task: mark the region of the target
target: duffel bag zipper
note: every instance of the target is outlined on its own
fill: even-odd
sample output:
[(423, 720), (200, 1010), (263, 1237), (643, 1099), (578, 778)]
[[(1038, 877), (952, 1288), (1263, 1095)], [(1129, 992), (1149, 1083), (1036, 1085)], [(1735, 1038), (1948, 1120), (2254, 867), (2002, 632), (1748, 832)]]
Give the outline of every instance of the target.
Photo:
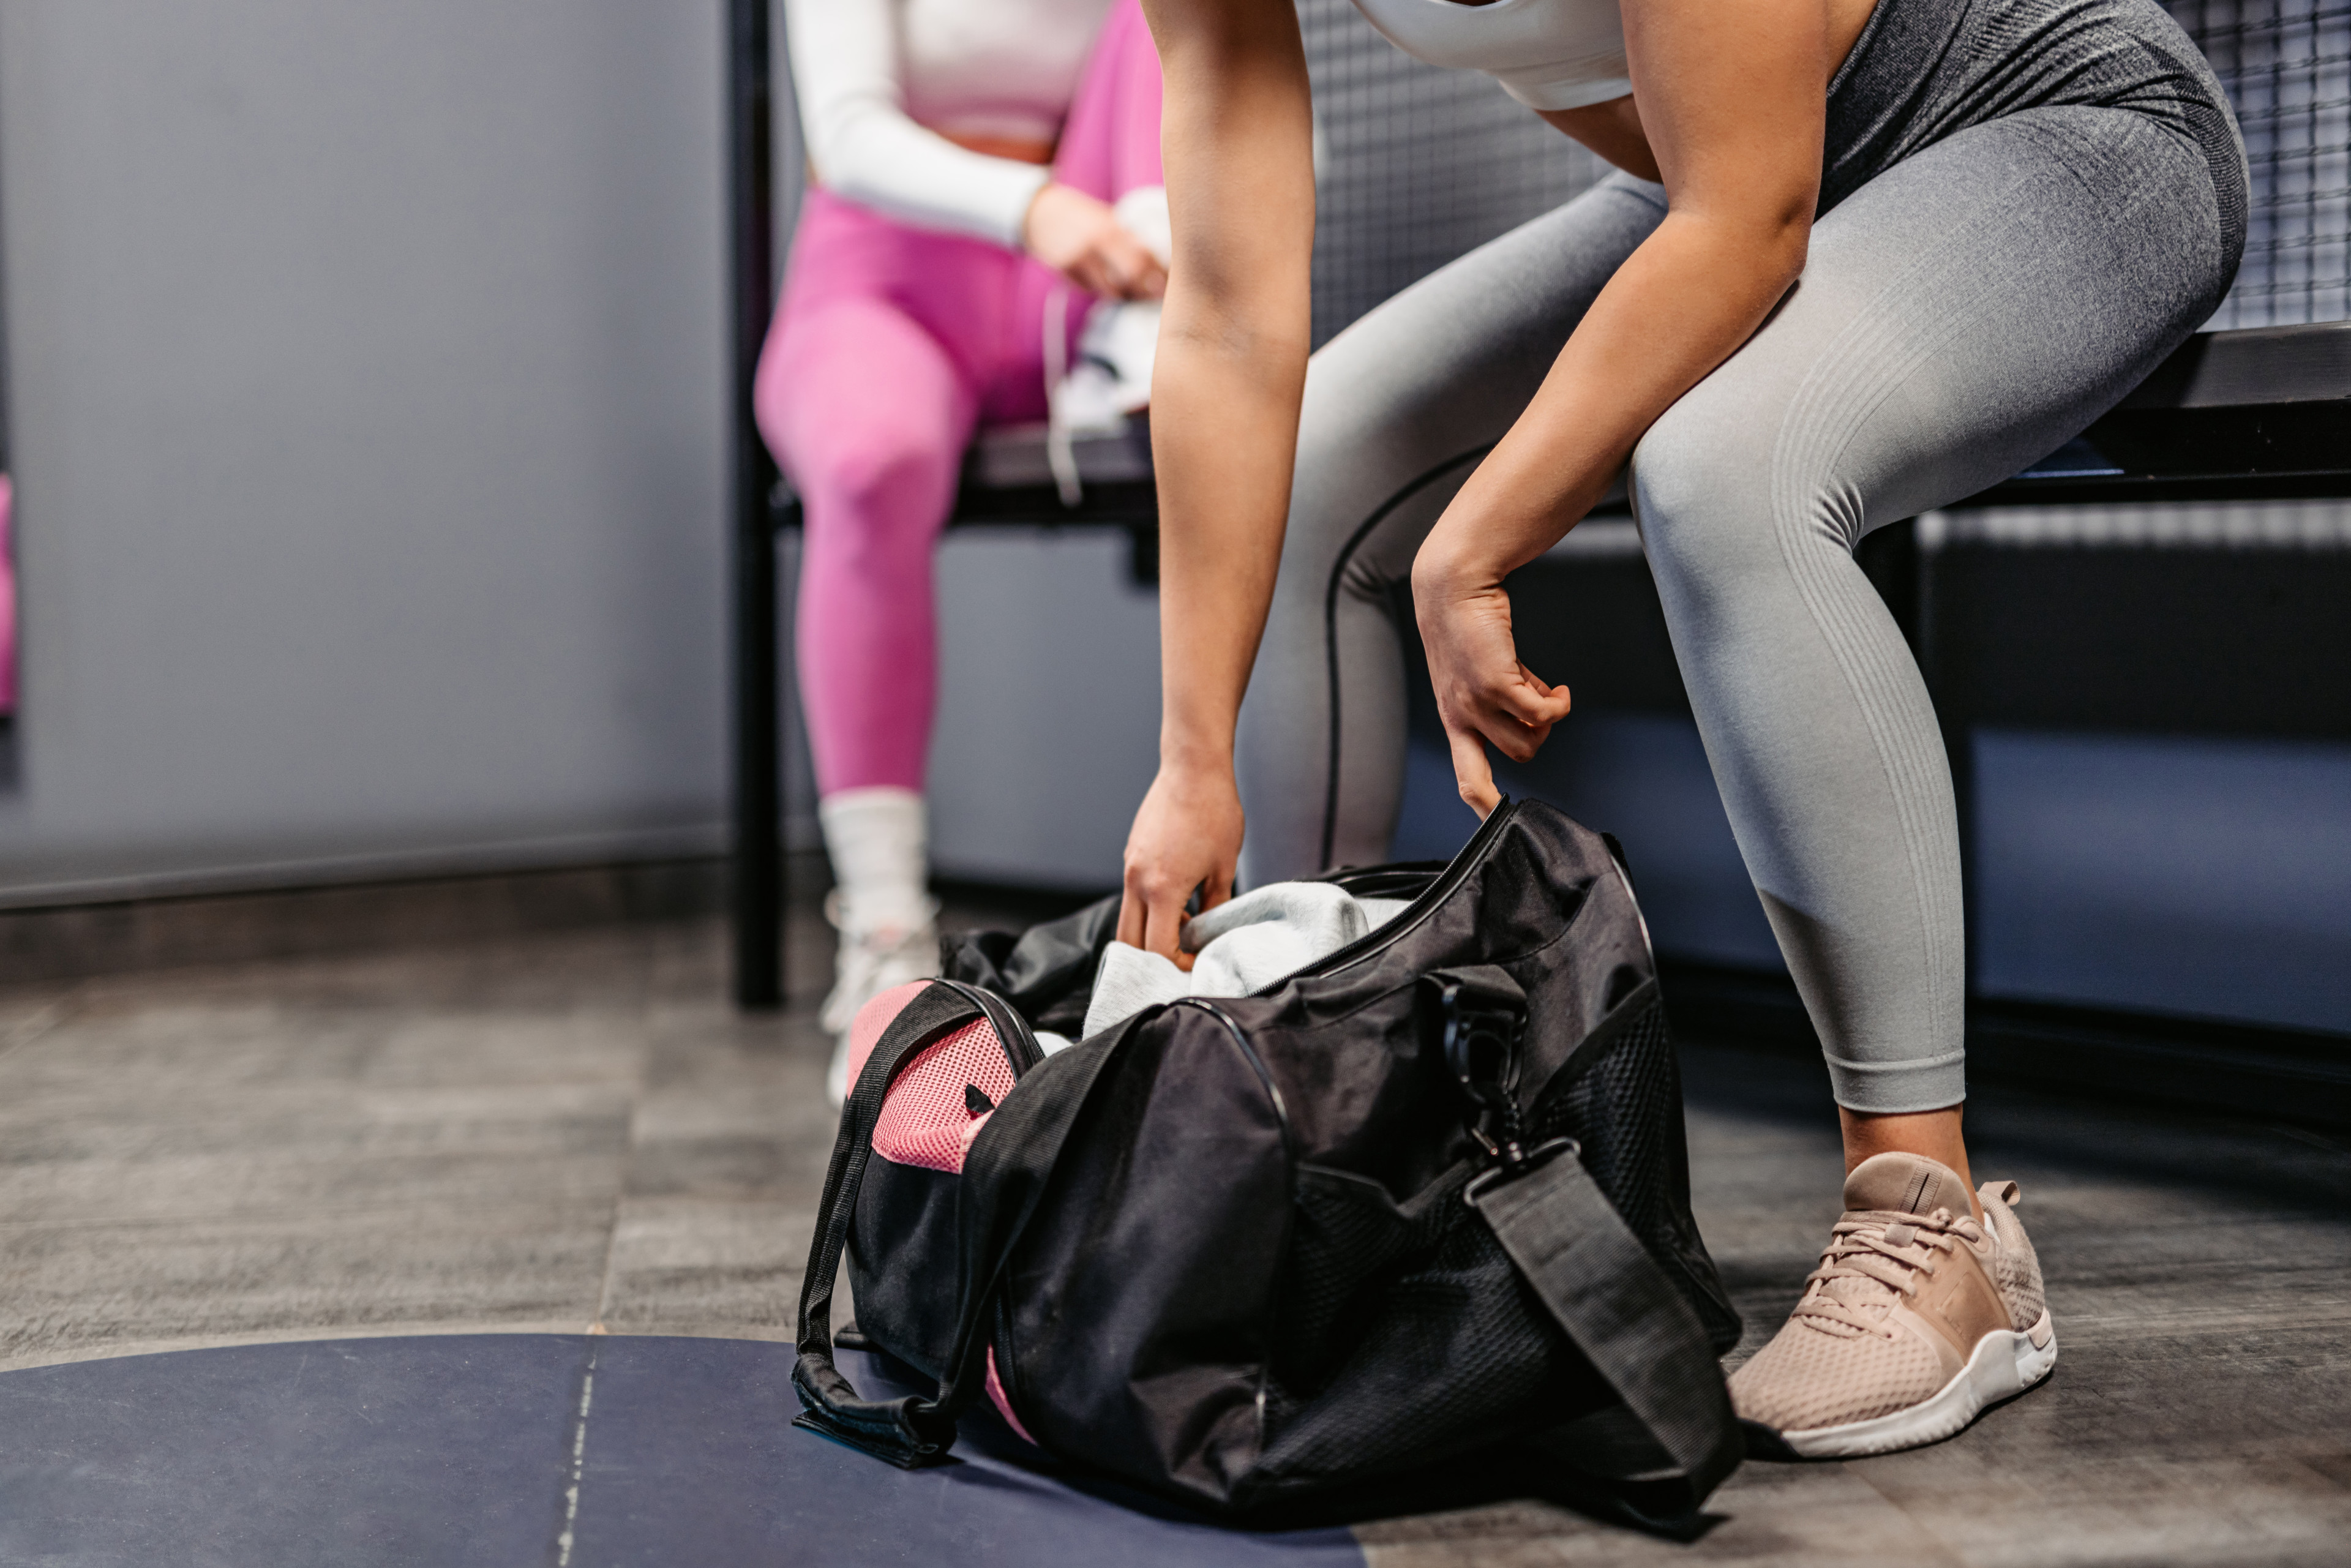
[(1328, 976), (1384, 949), (1417, 925), (1467, 878), (1520, 809), (1518, 801), (1504, 799), (1442, 873), (1404, 910), (1379, 927), (1314, 963), (1283, 976), (1249, 994), (1253, 996), (1268, 996), (1296, 980)]

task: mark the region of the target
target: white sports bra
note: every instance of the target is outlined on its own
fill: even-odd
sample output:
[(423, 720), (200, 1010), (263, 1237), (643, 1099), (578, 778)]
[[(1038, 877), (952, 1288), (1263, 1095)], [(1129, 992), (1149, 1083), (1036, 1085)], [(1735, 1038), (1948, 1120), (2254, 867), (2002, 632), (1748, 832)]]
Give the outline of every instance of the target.
[(1478, 6), (1452, 0), (1353, 0), (1373, 26), (1405, 53), (1440, 67), (1478, 69), (1494, 77), (1513, 98), (1537, 110), (1567, 110), (1611, 100), (1631, 94), (1618, 0), (1498, 0)]

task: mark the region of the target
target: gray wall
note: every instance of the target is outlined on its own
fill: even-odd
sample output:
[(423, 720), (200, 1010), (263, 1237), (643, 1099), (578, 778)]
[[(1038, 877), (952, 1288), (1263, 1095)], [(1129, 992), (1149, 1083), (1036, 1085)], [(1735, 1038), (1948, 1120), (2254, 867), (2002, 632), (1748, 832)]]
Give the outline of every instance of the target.
[(0, 10), (0, 193), (26, 642), (16, 782), (0, 793), (0, 901), (121, 890), (716, 849), (723, 805), (725, 383), (719, 0), (12, 0)]
[(1130, 542), (1123, 528), (980, 528), (949, 534), (939, 553), (941, 702), (929, 773), (934, 862), (943, 875), (1091, 892), (1117, 886), (1132, 818), (1156, 770), (1160, 707), (1156, 591), (1133, 581)]

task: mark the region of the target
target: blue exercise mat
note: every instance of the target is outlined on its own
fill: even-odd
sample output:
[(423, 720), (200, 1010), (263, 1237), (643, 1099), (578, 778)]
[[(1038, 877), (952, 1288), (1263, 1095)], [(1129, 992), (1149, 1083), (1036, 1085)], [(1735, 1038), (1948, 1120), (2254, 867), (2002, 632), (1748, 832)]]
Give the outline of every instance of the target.
[[(1069, 1470), (1018, 1439), (990, 1413), (970, 1416), (949, 1464), (907, 1473), (791, 1427), (790, 1346), (727, 1340), (534, 1335), (465, 1335), (269, 1344), (121, 1358), (0, 1374), (0, 1562), (94, 1568), (161, 1563), (266, 1568), (389, 1564), (468, 1568), (551, 1563), (590, 1568), (970, 1563), (1038, 1568), (1115, 1562), (1124, 1568), (1361, 1568), (1362, 1553), (1343, 1528), (1259, 1533), (1225, 1529), (1142, 1494)], [(877, 1358), (843, 1352), (842, 1368), (867, 1392), (909, 1392)]]

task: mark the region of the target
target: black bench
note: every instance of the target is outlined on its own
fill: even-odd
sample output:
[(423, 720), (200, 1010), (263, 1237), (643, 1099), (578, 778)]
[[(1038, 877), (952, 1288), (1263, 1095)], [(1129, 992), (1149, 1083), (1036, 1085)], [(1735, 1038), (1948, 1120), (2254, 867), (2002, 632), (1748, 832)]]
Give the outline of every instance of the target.
[(2121, 404), (2065, 446), (2003, 484), (1959, 504), (1959, 507), (2161, 500), (2225, 500), (2341, 497), (2351, 493), (2351, 322), (2200, 333), (2174, 354)]

